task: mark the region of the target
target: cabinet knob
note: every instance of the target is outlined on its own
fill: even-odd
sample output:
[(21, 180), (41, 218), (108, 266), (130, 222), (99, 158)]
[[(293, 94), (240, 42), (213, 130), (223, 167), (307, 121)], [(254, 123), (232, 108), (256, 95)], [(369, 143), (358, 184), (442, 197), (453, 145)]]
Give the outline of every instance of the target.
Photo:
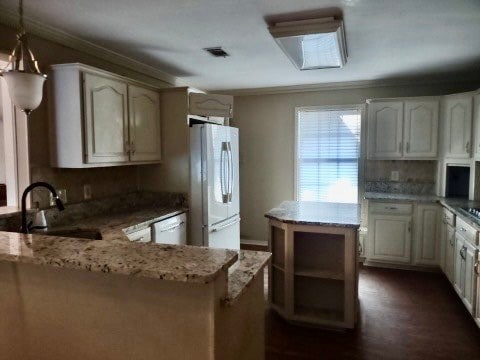
[(479, 272), (478, 268), (479, 266), (479, 261), (477, 260), (474, 265), (474, 270), (476, 275), (480, 275)]
[(470, 141), (467, 141), (466, 145), (465, 146), (465, 150), (468, 154), (470, 151)]

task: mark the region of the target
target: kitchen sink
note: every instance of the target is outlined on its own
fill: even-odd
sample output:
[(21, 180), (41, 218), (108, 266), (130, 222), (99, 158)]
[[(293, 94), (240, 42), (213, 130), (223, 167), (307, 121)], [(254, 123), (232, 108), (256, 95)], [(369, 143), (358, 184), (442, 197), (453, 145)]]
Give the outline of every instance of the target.
[(94, 240), (102, 240), (102, 235), (98, 230), (92, 229), (85, 229), (65, 230), (59, 229), (57, 230), (53, 229), (42, 233), (46, 235), (63, 237), (80, 238)]

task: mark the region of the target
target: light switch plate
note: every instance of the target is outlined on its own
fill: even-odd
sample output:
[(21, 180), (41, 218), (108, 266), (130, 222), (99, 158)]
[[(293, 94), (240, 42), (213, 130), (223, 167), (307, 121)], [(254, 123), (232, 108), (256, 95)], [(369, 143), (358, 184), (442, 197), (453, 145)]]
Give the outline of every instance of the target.
[(399, 171), (391, 171), (391, 178), (390, 176), (391, 181), (399, 181)]

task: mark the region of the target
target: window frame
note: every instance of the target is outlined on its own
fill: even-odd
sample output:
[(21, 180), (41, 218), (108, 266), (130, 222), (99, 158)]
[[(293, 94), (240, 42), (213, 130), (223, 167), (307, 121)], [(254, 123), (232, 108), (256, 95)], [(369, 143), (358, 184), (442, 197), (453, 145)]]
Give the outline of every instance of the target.
[(296, 201), (299, 201), (298, 194), (299, 170), (298, 151), (299, 145), (298, 141), (299, 113), (306, 111), (331, 111), (354, 110), (358, 110), (360, 113), (360, 155), (358, 161), (358, 196), (357, 203), (361, 204), (364, 194), (365, 183), (364, 178), (365, 155), (366, 147), (366, 104), (354, 104), (352, 105), (335, 105), (313, 106), (307, 106), (295, 107), (295, 125), (294, 148), (293, 155), (294, 153), (294, 197)]

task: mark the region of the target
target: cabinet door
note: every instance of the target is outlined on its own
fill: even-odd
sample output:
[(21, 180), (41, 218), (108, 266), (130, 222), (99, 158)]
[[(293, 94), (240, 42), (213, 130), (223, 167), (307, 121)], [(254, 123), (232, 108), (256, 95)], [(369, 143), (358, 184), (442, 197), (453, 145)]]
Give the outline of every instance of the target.
[(453, 284), (456, 291), (463, 299), (464, 279), (465, 263), (463, 260), (463, 256), (464, 240), (460, 235), (456, 234), (455, 237), (454, 263), (454, 271)]
[(472, 96), (466, 96), (459, 98), (445, 98), (444, 103), (445, 133), (445, 156), (448, 158), (469, 158), (471, 153), (471, 139), (472, 117)]
[(404, 106), (405, 108), (404, 137), (404, 156), (409, 159), (422, 158), (437, 158), (438, 134), (438, 124), (439, 102), (435, 100), (430, 101), (406, 101)]
[(233, 116), (233, 96), (229, 95), (210, 94), (196, 93), (190, 93), (189, 98), (189, 114), (194, 115), (208, 116), (230, 118)]
[(419, 204), (417, 208), (417, 214), (415, 222), (416, 231), (415, 242), (416, 243), (415, 250), (414, 263), (420, 265), (439, 265), (439, 231), (438, 223), (440, 206), (434, 205), (427, 205)]
[(475, 152), (474, 150), (476, 160), (480, 160), (480, 94), (478, 94), (474, 96), (473, 107), (473, 122), (475, 130), (474, 136), (475, 148)]
[(374, 102), (368, 105), (368, 119), (369, 123), (368, 144), (368, 150), (369, 158), (376, 159), (398, 159), (402, 157), (403, 153), (402, 129), (403, 125), (403, 102)]
[(369, 216), (368, 238), (367, 255), (367, 260), (374, 260), (390, 262), (405, 263), (410, 263), (411, 259), (411, 216), (387, 215), (379, 215), (375, 214)]
[(455, 227), (448, 225), (446, 227), (446, 237), (445, 268), (445, 273), (448, 279), (453, 283), (454, 279), (454, 273), (455, 251)]
[(439, 262), (440, 260), (440, 266), (445, 275), (446, 273), (446, 259), (447, 247), (448, 237), (447, 230), (448, 226), (445, 220), (442, 219), (441, 223), (440, 224), (440, 257)]
[(477, 250), (472, 245), (465, 241), (466, 250), (464, 251), (465, 257), (464, 261), (465, 265), (464, 280), (464, 292), (463, 301), (465, 305), (471, 314), (473, 314), (475, 309), (476, 282), (476, 276), (474, 268), (477, 256)]
[(130, 155), (131, 161), (157, 161), (161, 160), (161, 133), (159, 93), (145, 88), (130, 85), (128, 88), (129, 94), (129, 117), (130, 139)]
[(128, 139), (127, 87), (126, 83), (112, 79), (92, 74), (84, 73), (84, 109), (86, 122), (85, 137), (86, 154), (85, 159), (86, 163), (109, 163), (128, 162), (128, 154), (126, 150)]
[(480, 268), (480, 254), (477, 253), (477, 260), (474, 266), (475, 278), (476, 285), (475, 298), (475, 312), (474, 318), (478, 326), (480, 327), (480, 278), (479, 274)]

